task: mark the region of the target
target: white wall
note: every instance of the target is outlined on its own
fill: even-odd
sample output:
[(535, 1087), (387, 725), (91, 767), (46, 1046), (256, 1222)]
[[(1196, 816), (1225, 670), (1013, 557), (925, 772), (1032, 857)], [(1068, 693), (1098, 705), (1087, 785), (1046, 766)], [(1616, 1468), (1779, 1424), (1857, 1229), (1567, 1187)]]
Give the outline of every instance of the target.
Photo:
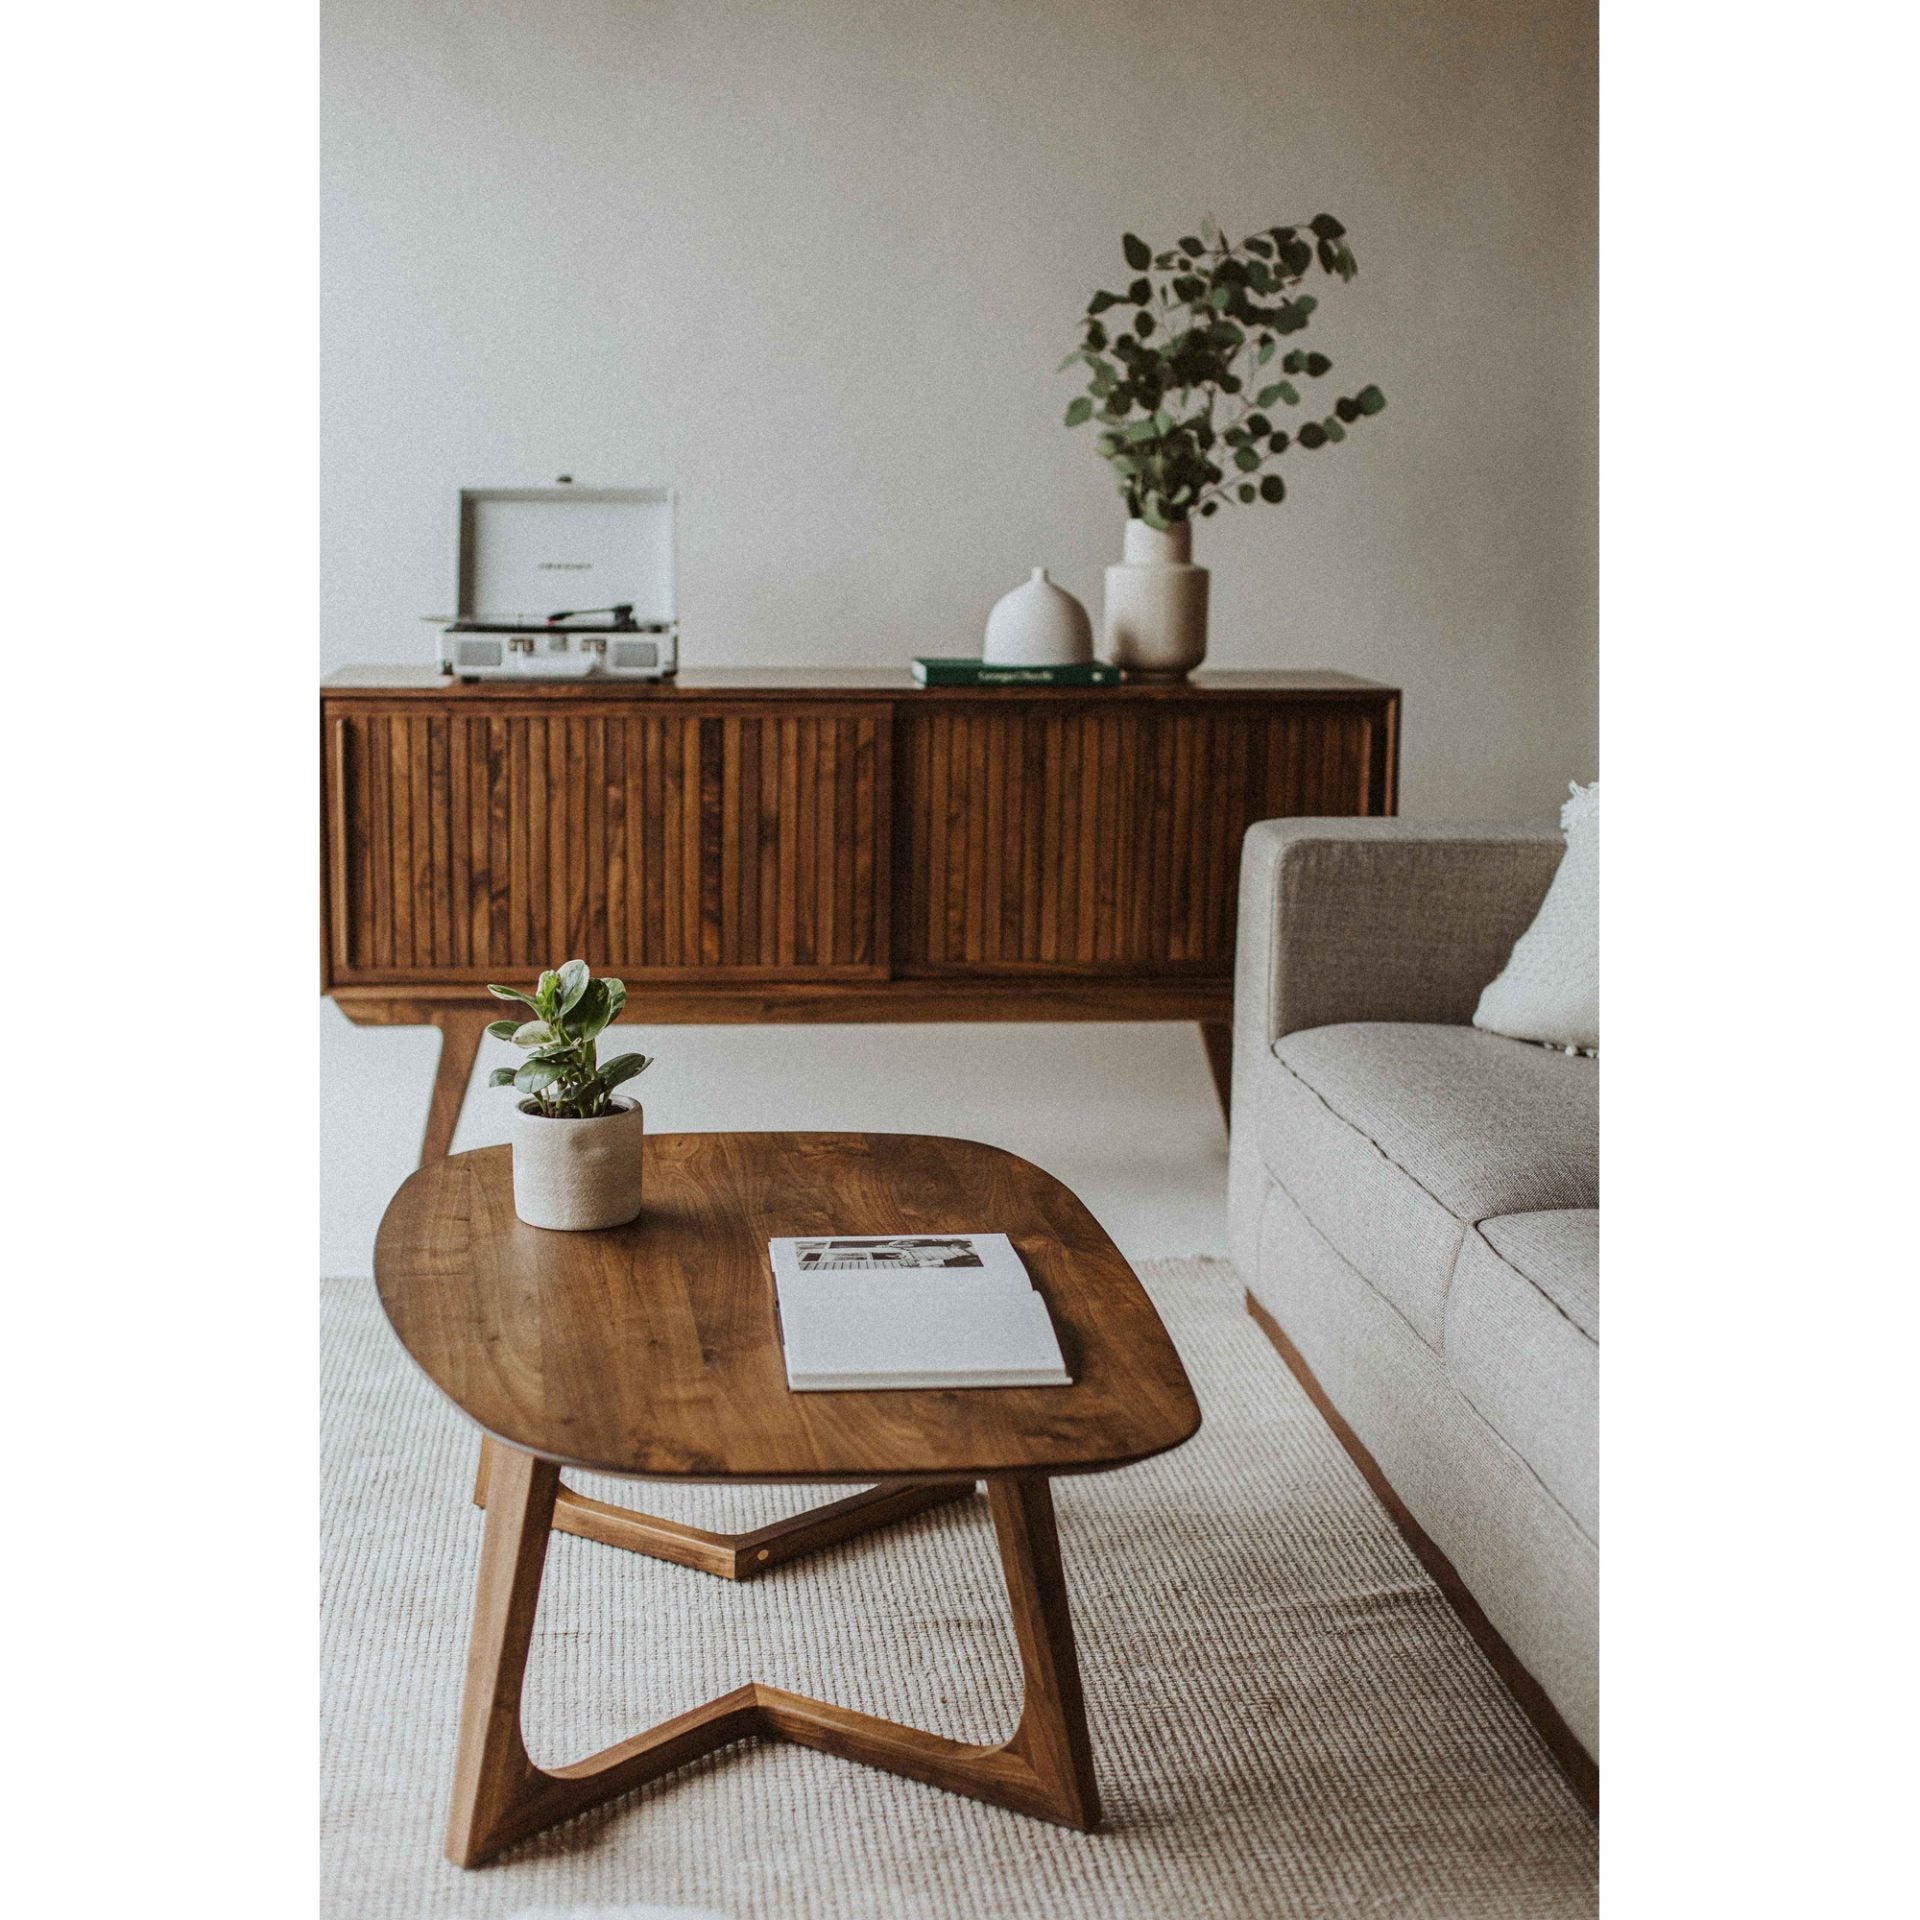
[(679, 486), (684, 657), (707, 664), (898, 664), (917, 651), (973, 652), (992, 598), (1043, 563), (1097, 611), (1101, 566), (1117, 555), (1121, 508), (1087, 435), (1058, 425), (1074, 383), (1054, 371), (1091, 289), (1118, 278), (1124, 228), (1165, 244), (1212, 211), (1235, 233), (1331, 209), (1347, 224), (1362, 270), (1350, 289), (1327, 288), (1310, 336), (1354, 385), (1377, 379), (1390, 405), (1339, 448), (1288, 456), (1289, 503), (1228, 511), (1203, 525), (1196, 555), (1214, 569), (1213, 665), (1333, 665), (1405, 687), (1404, 810), (1432, 814), (1543, 810), (1596, 769), (1595, 99), (1592, 0), (1051, 0), (324, 0), (324, 664), (429, 658), (432, 634), (415, 619), (451, 600), (453, 489), (553, 478)]

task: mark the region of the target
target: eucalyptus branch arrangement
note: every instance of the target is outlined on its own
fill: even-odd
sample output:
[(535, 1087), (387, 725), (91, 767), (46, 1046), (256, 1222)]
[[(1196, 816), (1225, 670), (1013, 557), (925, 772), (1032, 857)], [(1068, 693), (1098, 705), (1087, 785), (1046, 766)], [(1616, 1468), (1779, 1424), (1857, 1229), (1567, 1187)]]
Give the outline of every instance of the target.
[(526, 1020), (504, 1019), (489, 1024), (488, 1032), (528, 1051), (528, 1059), (521, 1066), (495, 1068), (488, 1081), (492, 1087), (512, 1085), (531, 1098), (538, 1112), (548, 1118), (598, 1118), (612, 1111), (612, 1090), (653, 1064), (649, 1056), (628, 1052), (601, 1064), (597, 1058), (598, 1037), (623, 1009), (627, 996), (623, 981), (592, 977), (586, 962), (574, 958), (557, 970), (543, 971), (533, 993), (490, 983), (487, 991), (500, 999), (522, 1002), (533, 1016)]
[[(1230, 499), (1281, 503), (1286, 483), (1273, 464), (1294, 445), (1310, 451), (1344, 439), (1348, 426), (1385, 408), (1385, 395), (1371, 383), (1335, 401), (1332, 412), (1286, 430), (1277, 410), (1304, 406), (1299, 381), (1318, 381), (1332, 369), (1327, 355), (1281, 345), (1307, 327), (1318, 301), (1295, 290), (1317, 265), (1324, 275), (1350, 282), (1358, 268), (1340, 221), (1323, 212), (1304, 224), (1276, 226), (1230, 245), (1209, 216), (1198, 235), (1157, 252), (1132, 232), (1122, 237), (1125, 260), (1135, 276), (1122, 292), (1096, 290), (1085, 312), (1083, 343), (1060, 364), (1089, 368), (1088, 390), (1068, 405), (1064, 424), (1099, 423), (1098, 450), (1112, 465), (1130, 515), (1162, 531), (1174, 523), (1211, 515)], [(1134, 309), (1109, 323), (1110, 309)]]

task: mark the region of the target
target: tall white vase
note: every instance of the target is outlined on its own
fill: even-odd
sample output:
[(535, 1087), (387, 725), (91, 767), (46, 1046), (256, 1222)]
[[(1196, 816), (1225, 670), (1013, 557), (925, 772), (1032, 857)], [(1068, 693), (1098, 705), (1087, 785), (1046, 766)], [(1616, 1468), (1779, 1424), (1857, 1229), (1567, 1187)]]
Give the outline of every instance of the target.
[(1106, 569), (1102, 648), (1106, 658), (1136, 680), (1181, 680), (1204, 658), (1206, 650), (1209, 572), (1190, 562), (1191, 525), (1177, 521), (1161, 532), (1139, 519), (1130, 519), (1125, 526), (1123, 561)]

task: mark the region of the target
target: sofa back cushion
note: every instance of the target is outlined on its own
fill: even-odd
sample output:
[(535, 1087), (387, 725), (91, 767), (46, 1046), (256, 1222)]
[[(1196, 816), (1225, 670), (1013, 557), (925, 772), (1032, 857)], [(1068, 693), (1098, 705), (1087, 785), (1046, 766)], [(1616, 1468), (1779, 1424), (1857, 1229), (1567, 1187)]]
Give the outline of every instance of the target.
[(1598, 923), (1599, 911), (1598, 782), (1586, 788), (1575, 786), (1561, 813), (1567, 848), (1535, 919), (1517, 941), (1502, 973), (1482, 992), (1472, 1023), (1487, 1032), (1584, 1051), (1598, 1051), (1599, 1041)]

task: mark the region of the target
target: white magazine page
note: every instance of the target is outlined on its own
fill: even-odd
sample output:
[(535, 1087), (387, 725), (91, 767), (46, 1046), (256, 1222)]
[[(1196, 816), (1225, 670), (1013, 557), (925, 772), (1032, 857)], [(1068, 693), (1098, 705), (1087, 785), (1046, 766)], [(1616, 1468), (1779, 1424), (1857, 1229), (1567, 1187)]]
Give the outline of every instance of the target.
[(1020, 1257), (1005, 1234), (956, 1232), (939, 1234), (859, 1235), (822, 1235), (775, 1239), (769, 1243), (774, 1273), (783, 1283), (829, 1273), (909, 1276), (931, 1278), (943, 1275), (958, 1277), (1012, 1276), (1028, 1287), (1032, 1282)]

